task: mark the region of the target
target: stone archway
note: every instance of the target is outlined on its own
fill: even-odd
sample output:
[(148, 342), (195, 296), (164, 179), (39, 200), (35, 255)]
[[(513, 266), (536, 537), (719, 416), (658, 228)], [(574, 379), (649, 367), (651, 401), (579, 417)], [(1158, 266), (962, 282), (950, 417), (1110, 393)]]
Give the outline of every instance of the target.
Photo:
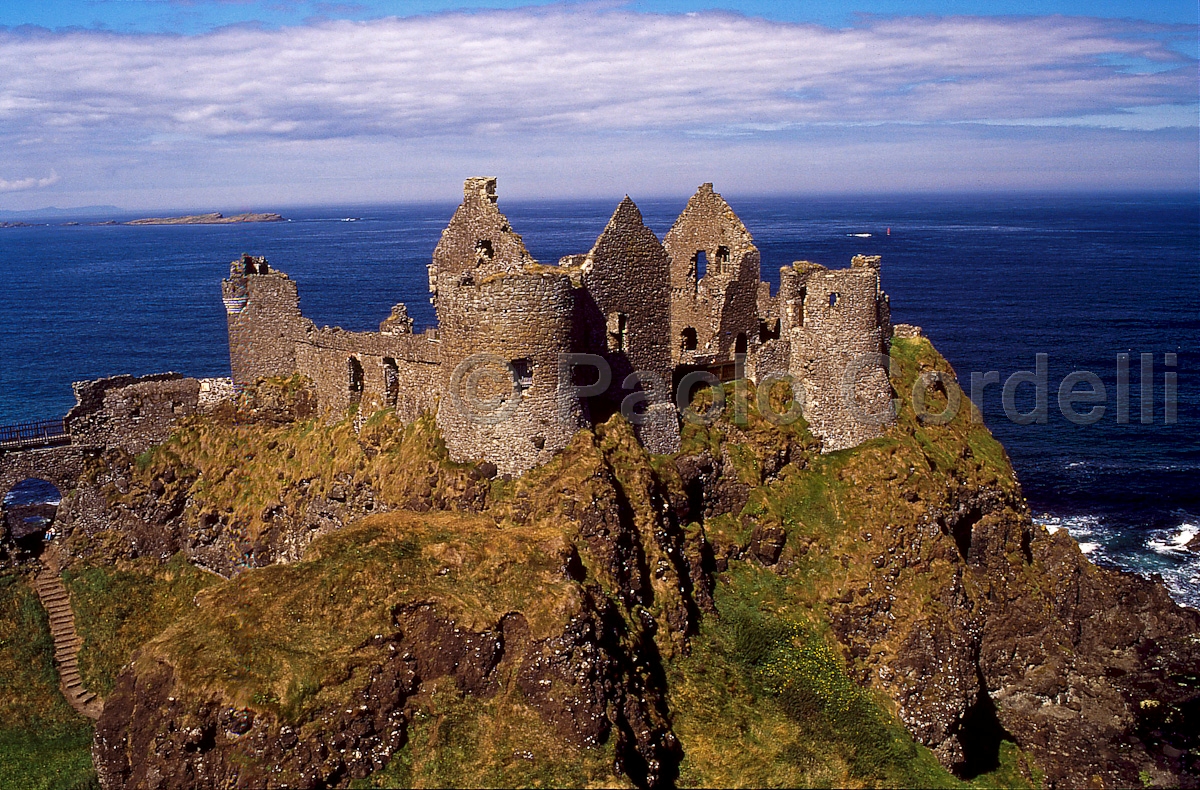
[(0, 495), (2, 507), (4, 533), (7, 540), (28, 554), (40, 554), (42, 539), (52, 527), (62, 498), (60, 489), (49, 481), (39, 478), (25, 478)]
[(44, 480), (52, 484), (64, 495), (74, 489), (79, 478), (83, 472), (88, 453), (81, 448), (73, 446), (13, 451), (0, 454), (0, 492), (7, 492), (23, 479), (30, 478)]
[[(39, 548), (42, 532), (36, 528), (44, 525), (24, 519), (50, 518), (50, 522), (59, 516), (57, 504), (53, 514), (47, 514), (46, 508), (30, 507), (33, 503), (21, 502), (28, 497), (9, 498), (8, 494), (27, 480), (40, 481), (63, 497), (75, 489), (83, 472), (88, 453), (80, 447), (64, 446), (58, 447), (4, 452), (0, 457), (0, 544), (7, 544), (35, 554)], [(11, 530), (13, 519), (17, 520), (15, 530)]]

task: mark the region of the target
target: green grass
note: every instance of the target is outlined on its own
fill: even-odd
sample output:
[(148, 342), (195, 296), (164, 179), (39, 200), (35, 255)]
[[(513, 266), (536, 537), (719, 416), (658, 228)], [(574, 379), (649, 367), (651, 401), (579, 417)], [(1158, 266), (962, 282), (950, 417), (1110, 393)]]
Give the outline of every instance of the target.
[(62, 696), (53, 662), (53, 646), (46, 614), (27, 580), (14, 573), (0, 574), (0, 788), (44, 788), (48, 790), (67, 790), (94, 786), (95, 778), (90, 753), (92, 730), (90, 721), (74, 712)]
[(302, 562), (251, 570), (201, 593), (202, 606), (149, 643), (150, 653), (167, 657), (190, 687), (218, 689), (236, 704), (247, 705), (301, 724), (312, 711), (342, 704), (362, 681), (355, 670), (383, 658), (383, 648), (369, 645), (372, 635), (392, 632), (392, 606), (416, 600), (438, 600), (440, 613), (473, 630), (495, 627), (506, 611), (524, 611), (535, 636), (545, 636), (559, 626), (573, 599), (558, 569), (561, 534), (542, 524), (498, 530), (493, 520), (463, 514), (400, 512), (376, 515), (314, 541)]
[(351, 786), (356, 788), (395, 787), (433, 788), (440, 787), (630, 787), (628, 780), (611, 773), (615, 753), (611, 740), (606, 746), (583, 748), (562, 744), (548, 726), (514, 693), (483, 700), (459, 694), (451, 681), (442, 681), (429, 697), (429, 704), (416, 712), (408, 732), (408, 740), (385, 769)]
[(788, 581), (765, 569), (741, 562), (735, 563), (717, 594), (721, 618), (707, 620), (689, 655), (671, 667), (671, 706), (675, 713), (674, 728), (686, 751), (679, 782), (680, 786), (809, 787), (1021, 788), (1034, 786), (1019, 770), (1023, 756), (1011, 743), (1004, 746), (1000, 768), (965, 784), (944, 769), (929, 750), (915, 742), (880, 700), (852, 680), (821, 622), (793, 602)]
[(117, 675), (137, 648), (175, 621), (185, 617), (195, 609), (194, 598), (199, 591), (221, 579), (217, 576), (190, 565), (182, 555), (177, 555), (164, 565), (156, 565), (151, 562), (128, 564), (124, 568), (104, 567), (86, 567), (64, 573), (64, 581), (70, 593), (77, 631), (84, 641), (79, 655), (80, 672), (86, 688), (104, 697), (112, 690)]
[(0, 729), (0, 790), (88, 790), (99, 787), (92, 764), (90, 750), (92, 734), (90, 725), (72, 729), (37, 733), (31, 729)]

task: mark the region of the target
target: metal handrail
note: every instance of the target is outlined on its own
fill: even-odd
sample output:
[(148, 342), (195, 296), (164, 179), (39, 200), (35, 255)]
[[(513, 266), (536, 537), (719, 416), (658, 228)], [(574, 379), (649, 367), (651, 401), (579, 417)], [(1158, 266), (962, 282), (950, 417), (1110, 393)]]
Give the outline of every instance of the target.
[(69, 435), (62, 419), (18, 423), (10, 425), (0, 426), (0, 447), (11, 447), (47, 443), (65, 439), (69, 441)]

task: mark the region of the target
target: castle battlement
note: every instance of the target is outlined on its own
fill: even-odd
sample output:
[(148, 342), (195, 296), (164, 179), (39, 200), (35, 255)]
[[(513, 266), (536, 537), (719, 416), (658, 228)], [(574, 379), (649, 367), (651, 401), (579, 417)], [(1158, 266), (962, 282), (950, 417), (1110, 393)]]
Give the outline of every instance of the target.
[(397, 304), (375, 333), (316, 327), (301, 314), (296, 284), (262, 258), (245, 255), (233, 262), (222, 287), (228, 320), (233, 381), (244, 386), (265, 377), (301, 374), (314, 381), (319, 407), (329, 413), (392, 408), (406, 421), (433, 412), (453, 458), (492, 461), (501, 472), (518, 474), (551, 458), (582, 427), (604, 421), (635, 391), (644, 403), (634, 421), (641, 441), (654, 453), (678, 450), (680, 426), (670, 387), (684, 373), (704, 370), (725, 381), (741, 370), (754, 381), (790, 375), (811, 428), (829, 450), (851, 447), (879, 434), (893, 418), (885, 355), (891, 332), (889, 304), (879, 285), (879, 256), (856, 256), (848, 269), (834, 270), (801, 261), (781, 269), (781, 287), (775, 296), (761, 279), (761, 256), (746, 226), (710, 183), (701, 186), (662, 241), (646, 226), (636, 204), (626, 195), (588, 252), (564, 257), (556, 266), (536, 262), (499, 208), (495, 177), (467, 178), (463, 198), (433, 252), (427, 275), (438, 326), (416, 335), (404, 304)]

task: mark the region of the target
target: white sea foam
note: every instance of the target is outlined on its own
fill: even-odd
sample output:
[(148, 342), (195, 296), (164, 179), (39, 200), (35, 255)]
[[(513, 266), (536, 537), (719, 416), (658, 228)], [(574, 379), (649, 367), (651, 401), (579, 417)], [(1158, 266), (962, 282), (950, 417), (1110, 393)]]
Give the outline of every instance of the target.
[(1095, 542), (1080, 542), (1079, 544), (1080, 551), (1084, 554), (1090, 554), (1100, 547), (1100, 544)]
[(1200, 531), (1200, 525), (1183, 523), (1176, 531), (1162, 530), (1146, 541), (1146, 545), (1152, 550), (1160, 554), (1170, 555), (1188, 552), (1188, 545)]
[(1076, 539), (1093, 535), (1096, 529), (1100, 527), (1100, 518), (1090, 515), (1060, 517), (1044, 514), (1033, 518), (1034, 522), (1046, 528), (1051, 535), (1062, 529), (1066, 529), (1070, 535)]

